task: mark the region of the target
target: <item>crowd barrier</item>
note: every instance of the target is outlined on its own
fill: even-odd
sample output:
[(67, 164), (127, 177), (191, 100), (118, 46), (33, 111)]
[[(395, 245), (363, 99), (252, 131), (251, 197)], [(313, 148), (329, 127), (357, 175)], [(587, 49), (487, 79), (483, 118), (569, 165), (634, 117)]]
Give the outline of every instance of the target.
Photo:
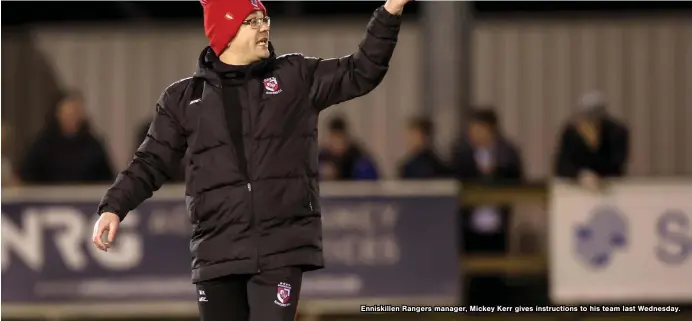
[(551, 297), (554, 302), (569, 304), (597, 302), (621, 303), (626, 302), (671, 303), (692, 304), (692, 180), (630, 180), (612, 183), (601, 193), (593, 193), (569, 184), (555, 183), (551, 189), (549, 244)]
[[(32, 317), (49, 316), (53, 318), (144, 315), (183, 317), (196, 315), (196, 293), (190, 281), (189, 224), (183, 199), (184, 191), (180, 186), (165, 187), (134, 211), (122, 223), (114, 247), (106, 253), (97, 250), (90, 242), (96, 207), (106, 187), (73, 187), (4, 189), (2, 195), (2, 303), (3, 317)], [(456, 210), (458, 206), (458, 186), (453, 182), (406, 183), (385, 182), (373, 183), (321, 184), (326, 269), (305, 275), (301, 293), (301, 312), (307, 314), (338, 313), (359, 311), (360, 304), (456, 304), (459, 299), (459, 268), (456, 244)]]
[[(307, 274), (302, 292), (301, 314), (308, 315), (355, 312), (361, 304), (457, 304), (462, 301), (459, 279), (463, 275), (480, 273), (529, 274), (549, 274), (551, 281), (550, 295), (554, 303), (567, 304), (602, 302), (692, 302), (692, 180), (626, 180), (611, 183), (603, 194), (591, 193), (567, 183), (558, 182), (517, 187), (496, 187), (467, 184), (460, 188), (456, 183), (447, 181), (425, 182), (321, 183), (325, 254), (329, 268)], [(197, 313), (195, 293), (190, 281), (188, 241), (190, 231), (180, 186), (165, 187), (124, 220), (116, 246), (106, 254), (97, 250), (90, 243), (95, 208), (106, 187), (74, 187), (2, 189), (2, 317), (49, 317), (150, 316), (192, 317)], [(460, 201), (464, 204), (542, 203), (549, 206), (549, 252), (537, 255), (457, 256), (457, 211)]]

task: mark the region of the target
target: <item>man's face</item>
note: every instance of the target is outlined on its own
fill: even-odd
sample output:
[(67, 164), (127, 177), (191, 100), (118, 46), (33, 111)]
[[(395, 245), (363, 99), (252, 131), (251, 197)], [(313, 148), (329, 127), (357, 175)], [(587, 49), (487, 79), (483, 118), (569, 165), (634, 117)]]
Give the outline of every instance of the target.
[(603, 119), (605, 115), (603, 111), (599, 110), (594, 110), (592, 111), (588, 111), (580, 113), (577, 117), (577, 121), (580, 122), (588, 123), (593, 124), (598, 124)]
[(333, 132), (328, 135), (327, 147), (331, 153), (337, 156), (343, 155), (347, 150), (349, 146), (349, 141), (347, 136), (345, 133), (337, 132)]
[(406, 136), (406, 142), (408, 150), (413, 152), (417, 151), (425, 145), (425, 136), (419, 128), (412, 126), (408, 128)]
[(472, 122), (469, 126), (469, 131), (468, 135), (470, 140), (474, 145), (481, 146), (487, 146), (493, 143), (494, 138), (494, 134), (492, 129), (490, 125), (480, 122)]
[(247, 62), (250, 63), (269, 57), (269, 34), (270, 28), (265, 18), (264, 14), (260, 11), (255, 11), (246, 17), (238, 32), (229, 45), (229, 50), (242, 57), (245, 57)]
[(67, 134), (73, 134), (77, 132), (81, 126), (85, 119), (83, 104), (80, 100), (72, 99), (67, 99), (60, 103), (56, 116), (62, 131)]

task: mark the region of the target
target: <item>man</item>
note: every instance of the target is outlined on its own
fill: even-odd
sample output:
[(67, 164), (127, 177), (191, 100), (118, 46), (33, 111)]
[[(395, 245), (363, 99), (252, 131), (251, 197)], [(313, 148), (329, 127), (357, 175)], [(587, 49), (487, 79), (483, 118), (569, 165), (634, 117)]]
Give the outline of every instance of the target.
[[(165, 90), (157, 103), (155, 116), (146, 138), (128, 167), (120, 174), (99, 205), (100, 218), (94, 228), (93, 243), (105, 252), (113, 243), (119, 222), (130, 211), (152, 195), (173, 173), (186, 151), (190, 153), (186, 181), (186, 200), (193, 228), (190, 246), (192, 254), (192, 281), (196, 284), (201, 318), (205, 321), (216, 320), (286, 321), (294, 319), (301, 287), (302, 272), (323, 268), (321, 220), (317, 179), (317, 121), (319, 112), (332, 105), (364, 95), (374, 89), (384, 78), (395, 46), (401, 22), (401, 11), (408, 0), (389, 0), (375, 12), (368, 26), (366, 36), (355, 53), (342, 58), (325, 60), (294, 54), (277, 57), (269, 40), (270, 20), (260, 0), (204, 0), (203, 4), (205, 29), (211, 45), (201, 53), (198, 70), (193, 77), (176, 82)], [(109, 232), (107, 242), (101, 240), (105, 230)]]
[(464, 180), (490, 181), (495, 182), (508, 181), (515, 182), (523, 179), (523, 171), (521, 157), (518, 149), (507, 139), (503, 137), (499, 129), (497, 115), (491, 108), (481, 108), (472, 113), (466, 138), (461, 140), (460, 144), (455, 147), (452, 154), (452, 166), (457, 178)]
[(46, 124), (28, 150), (19, 169), (19, 177), (23, 183), (35, 185), (105, 183), (113, 180), (114, 175), (109, 156), (100, 138), (93, 134), (81, 93), (77, 91), (71, 91), (62, 94), (47, 115)]
[(326, 147), (320, 150), (318, 159), (320, 170), (320, 178), (324, 180), (375, 180), (379, 178), (377, 167), (371, 156), (362, 148), (356, 144), (350, 134), (345, 119), (338, 117), (331, 120), (329, 124)]
[[(454, 174), (457, 179), (485, 184), (517, 184), (523, 179), (523, 169), (521, 156), (519, 150), (507, 138), (503, 137), (498, 125), (498, 117), (492, 109), (482, 108), (473, 112), (470, 119), (467, 135), (453, 151), (452, 162)], [(461, 218), (463, 231), (461, 235), (463, 252), (506, 252), (509, 226), (510, 205), (498, 206), (463, 207), (461, 211)]]
[[(491, 107), (481, 107), (472, 112), (465, 136), (452, 152), (452, 165), (455, 176), (464, 182), (474, 182), (480, 184), (517, 184), (523, 179), (523, 169), (520, 151), (511, 141), (504, 136), (500, 128), (498, 116)], [(462, 206), (460, 210), (460, 228), (459, 239), (461, 252), (465, 254), (472, 253), (484, 254), (493, 253), (507, 253), (508, 249), (510, 230), (511, 204), (504, 204), (484, 206), (479, 204), (478, 206)], [(507, 290), (502, 279), (491, 275), (481, 275), (470, 279), (468, 285), (468, 296), (473, 304), (486, 304), (506, 301), (506, 294)]]
[(433, 124), (431, 120), (423, 117), (416, 117), (410, 121), (407, 130), (406, 140), (408, 147), (408, 155), (402, 164), (399, 169), (399, 176), (404, 179), (423, 179), (444, 178), (450, 176), (450, 171), (447, 165), (444, 163), (433, 149)]
[(629, 151), (629, 133), (627, 128), (607, 114), (604, 101), (601, 94), (597, 92), (584, 94), (580, 102), (580, 110), (575, 119), (567, 123), (562, 130), (556, 160), (556, 176), (566, 178), (577, 179), (581, 185), (591, 190), (598, 190), (601, 185), (601, 178), (608, 177), (620, 177), (624, 175)]

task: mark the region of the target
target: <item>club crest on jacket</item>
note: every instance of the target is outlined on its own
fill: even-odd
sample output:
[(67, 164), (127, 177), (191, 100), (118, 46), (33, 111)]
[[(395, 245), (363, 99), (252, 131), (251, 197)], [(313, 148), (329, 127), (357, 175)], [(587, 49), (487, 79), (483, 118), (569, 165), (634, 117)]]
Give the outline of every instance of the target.
[(265, 79), (264, 79), (263, 83), (266, 90), (266, 94), (277, 94), (281, 92), (283, 90), (281, 90), (277, 80), (276, 77), (270, 77)]
[(291, 285), (287, 283), (282, 282), (278, 284), (277, 289), (277, 299), (274, 303), (280, 306), (285, 307), (289, 306), (290, 305), (289, 301), (290, 299), (291, 289)]

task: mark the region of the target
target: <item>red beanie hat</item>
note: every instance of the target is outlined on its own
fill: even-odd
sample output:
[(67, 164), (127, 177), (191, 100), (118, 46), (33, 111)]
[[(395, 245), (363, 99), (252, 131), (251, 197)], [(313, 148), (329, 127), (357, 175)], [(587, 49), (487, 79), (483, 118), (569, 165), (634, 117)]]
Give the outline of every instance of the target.
[(260, 0), (200, 0), (203, 7), (205, 33), (210, 42), (210, 46), (218, 56), (222, 53), (229, 43), (235, 36), (237, 32), (248, 15), (255, 11), (262, 11), (266, 16), (266, 9), (263, 5)]

